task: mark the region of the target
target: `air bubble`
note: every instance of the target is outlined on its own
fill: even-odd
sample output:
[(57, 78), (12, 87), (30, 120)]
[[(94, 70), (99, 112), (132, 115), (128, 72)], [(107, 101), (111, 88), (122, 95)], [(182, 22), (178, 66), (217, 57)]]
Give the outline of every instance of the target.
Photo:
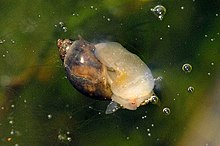
[(163, 113), (166, 113), (164, 114), (169, 115), (171, 111), (170, 110), (170, 109), (166, 107), (166, 108), (163, 109)]
[(67, 137), (67, 139), (69, 142), (73, 139), (71, 137)]
[(210, 40), (212, 43), (215, 39), (216, 38), (211, 38)]
[(3, 44), (5, 41), (6, 40), (0, 40), (0, 44)]
[(10, 41), (12, 42), (10, 43), (15, 44), (15, 41), (13, 40)]
[(165, 7), (161, 5), (158, 5), (153, 8), (151, 8), (151, 10), (161, 21), (166, 13), (166, 8)]
[(63, 32), (67, 32), (67, 27), (62, 27), (62, 29), (65, 31)]
[(192, 70), (192, 66), (189, 64), (185, 64), (182, 66), (182, 70), (187, 73), (190, 73)]
[(62, 27), (64, 26), (64, 22), (59, 22), (59, 26)]
[(153, 97), (152, 95), (150, 100), (152, 104), (157, 104), (159, 102), (159, 98), (157, 96), (153, 95)]
[(194, 91), (194, 87), (190, 86), (190, 88), (189, 86), (187, 90), (189, 93), (193, 93)]
[(10, 119), (9, 124), (14, 124), (14, 122), (15, 121), (11, 120)]
[(50, 115), (49, 113), (47, 117), (49, 118), (47, 119), (49, 119), (53, 118), (52, 117), (51, 113)]
[(60, 133), (57, 138), (59, 139), (57, 140), (60, 140), (62, 142), (68, 142), (72, 141), (72, 138), (68, 136), (68, 132), (67, 134), (65, 133)]

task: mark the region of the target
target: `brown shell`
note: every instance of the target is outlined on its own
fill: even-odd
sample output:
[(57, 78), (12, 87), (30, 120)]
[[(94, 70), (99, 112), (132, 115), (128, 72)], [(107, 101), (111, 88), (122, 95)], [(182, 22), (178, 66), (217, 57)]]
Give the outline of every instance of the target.
[(68, 39), (64, 39), (64, 40), (59, 39), (57, 45), (59, 49), (61, 60), (63, 60), (68, 79), (75, 88), (82, 93), (93, 98), (101, 100), (111, 100), (111, 98), (112, 92), (105, 76), (106, 68), (95, 56), (94, 54), (95, 46), (92, 44), (82, 39), (76, 40), (77, 41), (72, 41)]

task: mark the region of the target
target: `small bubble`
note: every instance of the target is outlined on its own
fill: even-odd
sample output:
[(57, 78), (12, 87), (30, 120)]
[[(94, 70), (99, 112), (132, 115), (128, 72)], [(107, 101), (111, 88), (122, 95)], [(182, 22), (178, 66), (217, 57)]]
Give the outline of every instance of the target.
[(158, 5), (153, 8), (151, 8), (151, 10), (161, 21), (166, 13), (166, 8), (165, 7), (161, 5)]
[(137, 130), (140, 128), (137, 126), (136, 129)]
[(185, 64), (182, 66), (182, 70), (187, 73), (190, 73), (192, 70), (192, 66), (189, 64)]
[(170, 109), (168, 108), (164, 108), (163, 111), (166, 115), (169, 115), (170, 113)]
[(147, 131), (149, 132), (150, 130), (148, 127)]
[(16, 106), (13, 104), (12, 103), (11, 108), (14, 108)]
[(164, 38), (160, 37), (160, 41), (161, 40)]
[(152, 127), (154, 127), (154, 124), (151, 124)]
[(7, 55), (4, 54), (1, 56), (5, 57)]
[(149, 138), (151, 135), (151, 133), (148, 133)]
[(208, 35), (203, 35), (206, 37), (208, 37)]
[(153, 104), (157, 104), (159, 102), (159, 98), (157, 96), (153, 95), (153, 97), (152, 95), (150, 100)]
[(169, 28), (170, 28), (170, 25), (166, 26)]
[(143, 118), (141, 119), (146, 119), (148, 117), (145, 115), (141, 117)]
[(4, 39), (2, 40), (0, 40), (0, 44), (2, 44), (6, 41)]
[(212, 74), (209, 72), (208, 75), (209, 76)]
[(9, 124), (13, 124), (14, 122), (15, 121), (11, 120), (10, 119)]
[(190, 86), (190, 88), (189, 86), (187, 90), (189, 93), (193, 93), (194, 91), (194, 87)]
[(47, 115), (48, 119), (51, 119), (53, 117), (51, 116), (53, 115), (49, 114)]
[(59, 22), (59, 26), (62, 27), (64, 26), (64, 22)]
[(11, 40), (11, 43), (14, 44), (16, 42), (13, 40)]
[(214, 63), (214, 62), (212, 62), (211, 64), (213, 67)]
[(62, 27), (63, 31), (66, 32), (67, 32), (67, 27)]
[(131, 139), (129, 138), (131, 137), (126, 137), (127, 140)]
[(93, 7), (95, 6), (90, 6), (91, 9), (95, 8)]
[(184, 8), (182, 5), (181, 7), (182, 11)]
[(212, 43), (215, 39), (216, 38), (211, 38), (210, 40)]
[(216, 13), (216, 17), (220, 16), (218, 15), (220, 14)]
[(14, 129), (11, 129), (10, 134), (12, 135), (16, 134), (15, 133)]
[(67, 137), (67, 139), (69, 142), (73, 139), (71, 137)]
[(109, 18), (107, 18), (107, 21), (111, 21), (111, 19)]
[(66, 140), (67, 136), (66, 134), (59, 134), (58, 136), (58, 140), (62, 141)]

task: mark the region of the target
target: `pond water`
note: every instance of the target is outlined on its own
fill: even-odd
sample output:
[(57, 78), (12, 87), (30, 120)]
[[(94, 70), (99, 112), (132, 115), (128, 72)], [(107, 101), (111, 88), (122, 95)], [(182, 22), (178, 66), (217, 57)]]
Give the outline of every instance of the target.
[[(206, 146), (217, 146), (220, 142), (220, 89), (220, 1), (208, 0), (201, 1), (195, 0), (179, 1), (147, 0), (125, 0), (121, 1), (111, 0), (96, 1), (88, 0), (46, 1), (40, 0), (34, 1), (26, 0), (18, 1), (9, 0), (0, 2), (0, 106), (0, 146), (46, 146), (50, 145), (109, 146), (115, 145), (138, 146), (154, 145), (173, 146), (197, 145)], [(162, 78), (155, 91), (160, 100), (159, 104), (147, 104), (133, 111), (122, 109), (112, 114), (106, 115), (105, 110), (110, 101), (95, 100), (85, 96), (72, 87), (67, 78), (63, 64), (60, 59), (57, 47), (58, 38), (78, 39), (79, 34), (86, 40), (93, 43), (112, 41), (122, 44), (126, 49), (140, 57), (148, 66), (151, 70), (154, 78)]]

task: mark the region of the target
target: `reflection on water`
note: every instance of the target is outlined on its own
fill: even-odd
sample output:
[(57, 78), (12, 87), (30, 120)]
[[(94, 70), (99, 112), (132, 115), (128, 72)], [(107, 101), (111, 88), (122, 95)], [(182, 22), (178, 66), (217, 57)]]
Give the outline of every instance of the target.
[[(34, 2), (30, 1), (22, 2), (9, 0), (0, 2), (2, 7), (0, 15), (1, 20), (0, 45), (0, 145), (6, 146), (11, 145), (17, 146), (26, 145), (111, 145), (168, 145), (219, 145), (219, 85), (220, 31), (219, 2), (214, 0), (196, 1), (167, 1), (162, 2), (145, 0), (139, 1), (121, 1), (123, 2), (105, 0), (101, 2), (85, 1), (67, 1), (63, 3), (56, 1), (45, 1), (41, 0)], [(111, 115), (105, 115), (105, 109), (108, 102), (94, 100), (84, 96), (78, 92), (69, 84), (57, 51), (56, 42), (58, 38), (76, 38), (80, 34), (88, 41), (96, 43), (110, 41), (117, 41), (130, 51), (138, 55), (151, 69), (155, 78), (159, 76), (164, 78), (154, 90), (159, 99), (160, 103), (155, 105), (151, 104), (143, 106), (135, 111), (121, 110)], [(150, 10), (158, 5), (162, 5), (167, 9), (163, 20), (159, 21)]]

